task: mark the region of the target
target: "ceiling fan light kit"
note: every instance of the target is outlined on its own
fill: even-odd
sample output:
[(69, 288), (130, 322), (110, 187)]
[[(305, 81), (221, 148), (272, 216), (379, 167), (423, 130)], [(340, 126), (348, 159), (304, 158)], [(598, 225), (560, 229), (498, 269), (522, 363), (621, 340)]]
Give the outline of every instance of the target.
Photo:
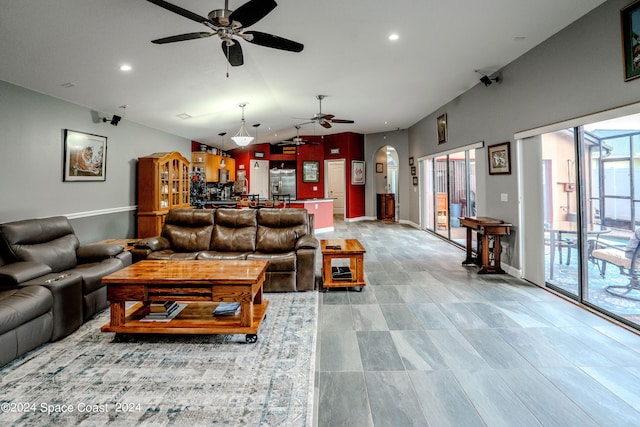
[(250, 136), (246, 128), (246, 124), (244, 116), (244, 107), (248, 104), (243, 103), (238, 106), (242, 108), (242, 115), (241, 126), (237, 134), (231, 138), (237, 145), (243, 147), (249, 145), (254, 138)]
[(243, 54), (239, 39), (258, 45), (275, 49), (296, 52), (300, 52), (305, 48), (303, 44), (274, 35), (257, 31), (245, 31), (246, 28), (258, 22), (272, 11), (278, 4), (273, 0), (249, 0), (234, 11), (228, 10), (228, 0), (225, 0), (224, 9), (213, 10), (205, 17), (163, 0), (146, 0), (151, 3), (203, 25), (213, 32), (196, 32), (183, 34), (152, 40), (153, 44), (163, 44), (211, 37), (217, 35), (222, 42), (222, 50), (229, 64), (233, 66), (244, 65)]

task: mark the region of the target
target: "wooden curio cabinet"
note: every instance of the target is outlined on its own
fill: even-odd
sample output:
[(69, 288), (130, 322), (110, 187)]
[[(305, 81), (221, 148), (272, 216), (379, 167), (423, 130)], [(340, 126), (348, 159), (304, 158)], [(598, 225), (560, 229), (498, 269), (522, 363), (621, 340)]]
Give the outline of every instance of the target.
[(190, 184), (189, 161), (178, 152), (164, 153), (156, 153), (138, 158), (138, 237), (142, 238), (160, 235), (166, 214), (172, 208), (190, 208)]

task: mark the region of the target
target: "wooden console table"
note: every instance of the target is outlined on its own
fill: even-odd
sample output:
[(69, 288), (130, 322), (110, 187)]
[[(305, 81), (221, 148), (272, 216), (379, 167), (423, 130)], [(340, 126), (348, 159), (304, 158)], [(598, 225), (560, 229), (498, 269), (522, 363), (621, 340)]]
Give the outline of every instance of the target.
[[(460, 217), (460, 222), (461, 226), (466, 227), (466, 258), (462, 264), (465, 265), (477, 265), (481, 267), (477, 274), (483, 274), (494, 273), (505, 274), (500, 265), (501, 247), (500, 236), (509, 235), (512, 225), (501, 220), (487, 217)], [(472, 255), (472, 231), (476, 231), (478, 235), (478, 245), (477, 258)]]

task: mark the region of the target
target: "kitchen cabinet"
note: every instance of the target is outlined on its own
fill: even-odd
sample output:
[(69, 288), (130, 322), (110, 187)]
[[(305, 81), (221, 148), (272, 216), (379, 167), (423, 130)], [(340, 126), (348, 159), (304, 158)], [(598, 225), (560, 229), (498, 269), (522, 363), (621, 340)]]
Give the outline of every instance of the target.
[(164, 219), (168, 211), (175, 208), (190, 208), (190, 162), (178, 152), (161, 152), (138, 158), (138, 238), (142, 238), (160, 235)]
[[(193, 168), (199, 168), (203, 170), (205, 174), (206, 182), (219, 182), (219, 177), (220, 165), (223, 157), (220, 155), (216, 155), (205, 152), (192, 152), (192, 164)], [(225, 169), (229, 171), (229, 181), (235, 181), (236, 175), (235, 165), (236, 165), (235, 159), (225, 157)]]

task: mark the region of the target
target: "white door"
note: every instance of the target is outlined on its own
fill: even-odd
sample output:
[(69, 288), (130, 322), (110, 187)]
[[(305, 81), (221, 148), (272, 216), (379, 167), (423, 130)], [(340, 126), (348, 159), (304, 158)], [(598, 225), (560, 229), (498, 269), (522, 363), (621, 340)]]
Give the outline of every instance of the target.
[(345, 165), (344, 160), (326, 161), (325, 175), (326, 179), (327, 197), (334, 199), (334, 214), (343, 215), (345, 214)]
[(250, 173), (249, 194), (258, 194), (261, 199), (267, 199), (269, 196), (269, 164), (268, 160), (262, 160), (250, 159), (250, 166), (251, 168)]

